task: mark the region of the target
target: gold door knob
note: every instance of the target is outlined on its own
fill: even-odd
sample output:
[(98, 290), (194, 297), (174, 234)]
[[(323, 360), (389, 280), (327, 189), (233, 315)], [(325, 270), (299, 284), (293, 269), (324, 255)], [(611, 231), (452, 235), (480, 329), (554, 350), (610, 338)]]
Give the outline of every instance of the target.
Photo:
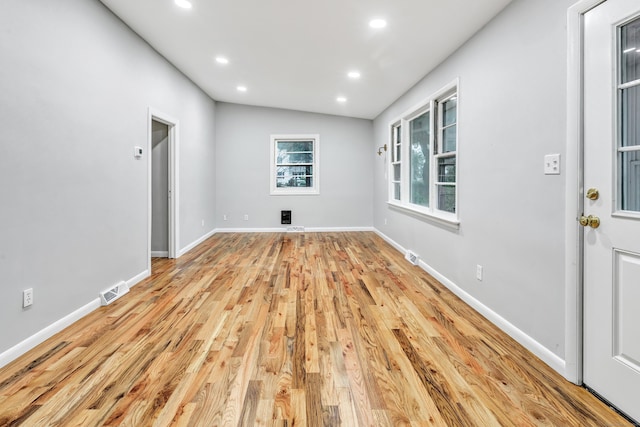
[(598, 228), (600, 225), (600, 220), (598, 217), (591, 215), (587, 216), (581, 215), (578, 220), (581, 225), (585, 227), (588, 226), (594, 229)]
[(589, 188), (586, 194), (586, 198), (587, 198), (593, 201), (597, 200), (599, 197), (599, 192), (598, 190), (594, 188)]

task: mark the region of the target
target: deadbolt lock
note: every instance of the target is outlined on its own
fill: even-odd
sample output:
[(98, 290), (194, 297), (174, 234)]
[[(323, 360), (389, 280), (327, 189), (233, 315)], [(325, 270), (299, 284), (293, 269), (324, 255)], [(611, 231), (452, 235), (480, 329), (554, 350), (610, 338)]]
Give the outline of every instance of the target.
[(598, 199), (599, 197), (599, 192), (598, 190), (594, 188), (589, 188), (586, 194), (586, 198), (587, 198), (594, 201)]

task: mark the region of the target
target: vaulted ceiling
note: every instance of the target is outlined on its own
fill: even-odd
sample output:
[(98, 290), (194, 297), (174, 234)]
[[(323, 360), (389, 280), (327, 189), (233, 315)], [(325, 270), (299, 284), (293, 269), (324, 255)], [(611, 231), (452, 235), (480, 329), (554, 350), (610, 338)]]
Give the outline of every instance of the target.
[[(375, 117), (472, 36), (506, 6), (510, 0), (180, 0), (100, 0), (160, 53), (213, 98), (218, 101), (282, 108), (371, 119)], [(374, 19), (386, 20), (385, 28), (371, 28), (370, 23)], [(187, 2), (188, 9), (178, 6), (176, 2)], [(359, 77), (348, 77), (350, 72), (359, 72)]]

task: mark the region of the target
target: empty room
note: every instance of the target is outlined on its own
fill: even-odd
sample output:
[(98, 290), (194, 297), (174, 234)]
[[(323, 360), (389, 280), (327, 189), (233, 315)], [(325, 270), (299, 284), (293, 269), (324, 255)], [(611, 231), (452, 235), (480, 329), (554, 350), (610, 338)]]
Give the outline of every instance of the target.
[(0, 395), (0, 426), (634, 426), (640, 421), (640, 309), (640, 215), (640, 3), (636, 0), (330, 0), (315, 2), (305, 0), (5, 0), (0, 3)]

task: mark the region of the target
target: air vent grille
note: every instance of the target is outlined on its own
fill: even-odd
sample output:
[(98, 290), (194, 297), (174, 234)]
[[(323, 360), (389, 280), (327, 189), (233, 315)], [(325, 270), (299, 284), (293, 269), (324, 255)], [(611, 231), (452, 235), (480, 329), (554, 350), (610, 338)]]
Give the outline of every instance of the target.
[(419, 258), (417, 254), (410, 250), (408, 250), (405, 255), (405, 259), (407, 259), (410, 263), (414, 265), (418, 265), (419, 263)]
[(129, 288), (127, 284), (123, 281), (121, 281), (115, 286), (104, 291), (100, 292), (101, 305), (105, 306), (111, 303), (122, 296), (129, 292)]

